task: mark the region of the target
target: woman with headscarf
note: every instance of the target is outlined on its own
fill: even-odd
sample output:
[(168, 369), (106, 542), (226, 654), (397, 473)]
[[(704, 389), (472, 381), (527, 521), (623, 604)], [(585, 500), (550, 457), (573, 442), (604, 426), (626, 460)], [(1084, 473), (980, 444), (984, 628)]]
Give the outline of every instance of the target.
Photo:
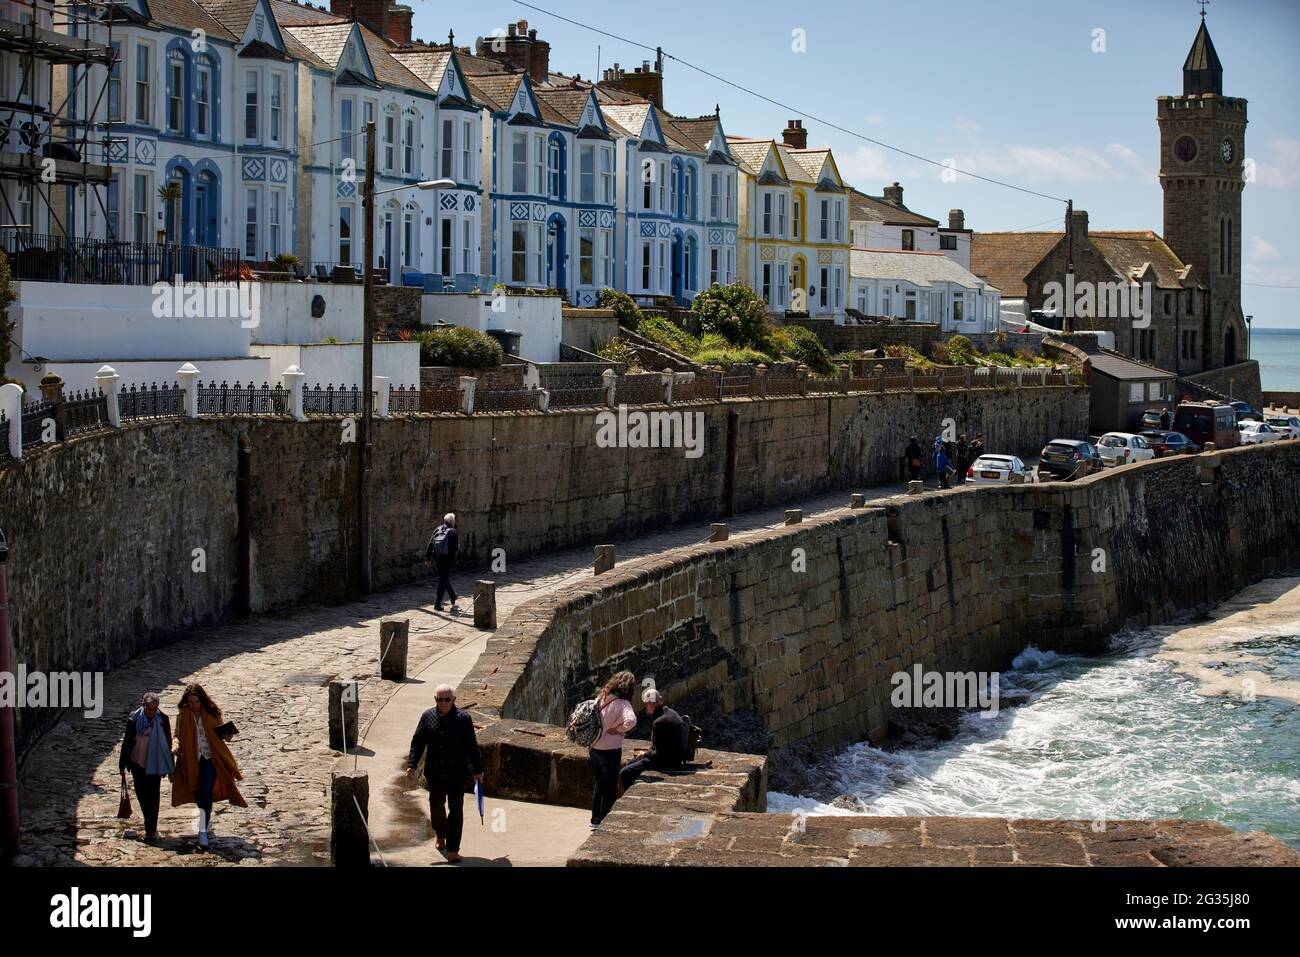
[(630, 671), (620, 671), (613, 675), (598, 692), (596, 699), (602, 722), (602, 735), (590, 746), (589, 759), (593, 773), (593, 796), (590, 826), (594, 830), (609, 812), (616, 797), (619, 771), (621, 767), (621, 751), (624, 735), (636, 726), (637, 719), (630, 699), (636, 690), (635, 677)]
[(212, 806), (215, 801), (228, 801), (235, 806), (248, 807), (235, 783), (242, 775), (233, 755), (218, 730), (222, 723), (221, 711), (200, 684), (187, 685), (182, 695), (177, 726), (176, 770), (172, 777), (173, 788), (172, 805), (196, 804), (200, 811), (198, 831), (198, 846), (206, 849), (213, 833), (211, 820)]
[(148, 692), (143, 695), (141, 705), (127, 717), (119, 761), (122, 784), (125, 789), (127, 769), (131, 772), (136, 796), (145, 821), (145, 841), (151, 843), (157, 838), (161, 777), (172, 773), (174, 769), (172, 753), (170, 720), (160, 709), (160, 699), (156, 693)]

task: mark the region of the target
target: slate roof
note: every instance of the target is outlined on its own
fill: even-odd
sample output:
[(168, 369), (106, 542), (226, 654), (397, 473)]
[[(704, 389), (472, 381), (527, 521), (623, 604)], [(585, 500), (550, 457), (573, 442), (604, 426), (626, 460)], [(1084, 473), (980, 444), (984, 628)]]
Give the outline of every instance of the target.
[(402, 48), (390, 50), (391, 55), (432, 90), (439, 91), (444, 76), (451, 63), (452, 53), (450, 48), (431, 48)]
[(902, 280), (918, 286), (929, 286), (943, 282), (954, 283), (966, 288), (975, 289), (989, 285), (949, 257), (939, 252), (864, 249), (855, 247), (850, 251), (850, 275), (855, 278)]
[(242, 33), (242, 24), (238, 35), (234, 34), (231, 29), (206, 9), (206, 5), (201, 5), (193, 0), (151, 0), (148, 4), (152, 23), (182, 28), (188, 31), (197, 27), (205, 30), (208, 35), (231, 41), (238, 41)]
[[(717, 127), (717, 118), (714, 114), (703, 117), (692, 118), (669, 116), (668, 121), (679, 137), (696, 145), (696, 151), (703, 153), (709, 152), (711, 140)], [(662, 110), (660, 116), (667, 116)]]
[(1125, 381), (1171, 380), (1177, 378), (1176, 374), (1109, 351), (1098, 351), (1090, 355), (1088, 360), (1092, 369), (1114, 379)]
[(744, 171), (754, 176), (760, 175), (769, 149), (774, 145), (774, 141), (767, 139), (756, 139), (729, 136), (727, 139), (728, 145), (734, 157)]
[(1023, 298), (1028, 294), (1024, 278), (1063, 238), (1064, 232), (976, 232), (972, 234), (971, 253), (971, 270), (1001, 290), (1003, 298)]
[(885, 201), (883, 197), (873, 197), (852, 188), (850, 194), (850, 221), (863, 221), (878, 222), (892, 225), (934, 227), (940, 226), (938, 221), (914, 212), (904, 206), (897, 206)]
[(1094, 245), (1120, 277), (1129, 278), (1149, 262), (1154, 269), (1157, 279), (1157, 285), (1162, 288), (1181, 288), (1189, 270), (1162, 238), (1150, 231), (1089, 231), (1089, 237)]

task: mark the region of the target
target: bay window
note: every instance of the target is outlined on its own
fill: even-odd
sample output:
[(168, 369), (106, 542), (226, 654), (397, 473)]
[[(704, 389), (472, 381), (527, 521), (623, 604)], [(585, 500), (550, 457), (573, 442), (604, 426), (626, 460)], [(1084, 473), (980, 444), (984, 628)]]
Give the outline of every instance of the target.
[(269, 107), (269, 142), (274, 145), (280, 145), (282, 141), (283, 121), (283, 100), (285, 76), (277, 72), (272, 72), (270, 76)]
[(473, 183), (472, 168), (472, 126), (470, 121), (464, 120), (461, 125), (462, 137), (461, 143), (462, 163), (462, 182)]
[(258, 93), (258, 73), (253, 70), (247, 70), (245, 76), (245, 139), (250, 142), (257, 142), (259, 138)]
[[(532, 223), (532, 234), (534, 269), (534, 281), (544, 285), (546, 281), (546, 247), (543, 223)], [(542, 141), (540, 135), (537, 140), (539, 147)]]
[(383, 170), (394, 171), (396, 159), (395, 155), (396, 117), (392, 111), (385, 113), (383, 131)]
[(527, 236), (528, 224), (524, 222), (513, 222), (512, 229), (511, 264), (510, 281), (521, 285), (527, 283)]
[(245, 255), (248, 259), (257, 259), (258, 249), (258, 216), (260, 201), (258, 188), (251, 187), (246, 190)]
[(450, 119), (444, 119), (442, 123), (442, 132), (440, 176), (444, 178), (454, 178), (454, 121)]
[(408, 116), (405, 120), (405, 129), (403, 141), (403, 169), (405, 174), (409, 176), (415, 174), (416, 126), (414, 119)]
[(144, 243), (153, 241), (150, 232), (150, 209), (151, 205), (150, 186), (150, 179), (148, 173), (136, 173), (134, 177), (132, 208), (133, 234), (135, 242)]
[(595, 156), (596, 148), (594, 144), (579, 144), (579, 202), (595, 202)]
[(584, 227), (579, 230), (579, 285), (590, 285), (594, 284), (595, 262), (595, 230), (590, 227)]
[(150, 125), (152, 118), (152, 107), (150, 80), (151, 76), (151, 46), (146, 43), (137, 43), (136, 48), (135, 81), (135, 118), (137, 123), (144, 125)]
[(527, 192), (528, 178), (528, 133), (514, 132), (512, 143), (512, 192), (519, 194)]
[(452, 245), (454, 221), (448, 216), (440, 221), (440, 272), (445, 277), (450, 278), (453, 271), (453, 250)]
[(281, 204), (282, 190), (272, 189), (268, 193), (267, 215), (268, 225), (268, 241), (270, 256), (277, 256), (281, 251)]
[(167, 128), (169, 132), (178, 133), (183, 132), (185, 92), (185, 69), (186, 63), (184, 54), (174, 50), (168, 54), (167, 75)]
[(607, 145), (599, 148), (601, 188), (601, 202), (605, 204), (614, 204), (614, 196), (612, 150)]
[[(340, 160), (355, 159), (353, 134), (354, 128), (354, 101), (348, 98), (340, 100), (340, 119), (339, 124), (340, 140)], [(345, 263), (351, 260), (340, 260)]]
[(211, 66), (205, 63), (199, 65), (196, 70), (195, 109), (195, 135), (206, 138), (210, 135), (210, 116), (212, 92), (212, 73)]
[(343, 205), (339, 207), (338, 254), (338, 261), (342, 264), (350, 264), (352, 260), (352, 236), (353, 208), (349, 205)]

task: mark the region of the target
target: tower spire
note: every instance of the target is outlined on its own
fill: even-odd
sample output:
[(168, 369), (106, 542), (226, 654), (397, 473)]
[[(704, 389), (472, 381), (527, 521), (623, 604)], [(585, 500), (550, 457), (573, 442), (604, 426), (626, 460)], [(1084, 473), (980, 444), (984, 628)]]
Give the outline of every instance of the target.
[(1183, 95), (1217, 94), (1221, 96), (1223, 92), (1223, 69), (1211, 39), (1204, 19), (1203, 18), (1183, 67), (1184, 85)]

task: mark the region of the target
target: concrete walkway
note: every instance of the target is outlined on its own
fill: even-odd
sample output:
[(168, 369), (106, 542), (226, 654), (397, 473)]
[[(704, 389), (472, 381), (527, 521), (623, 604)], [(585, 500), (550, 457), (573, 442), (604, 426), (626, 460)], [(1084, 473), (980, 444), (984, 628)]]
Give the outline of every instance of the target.
[[(419, 713), (432, 705), (432, 690), (439, 682), (459, 683), (483, 649), (488, 633), (473, 629), (469, 598), (461, 598), (462, 615), (435, 612), (428, 583), (402, 587), (342, 606), (310, 606), (201, 632), (183, 641), (143, 654), (104, 676), (104, 715), (92, 719), (70, 712), (32, 748), (20, 772), (24, 851), (31, 864), (140, 866), (192, 866), (327, 863), (329, 771), (354, 764), (370, 772), (372, 832), (386, 864), (430, 864), (440, 860), (428, 835), (426, 794), (398, 778)], [(246, 810), (218, 804), (214, 816), (217, 835), (208, 854), (195, 850), (195, 808), (170, 808), (170, 784), (164, 783), (159, 843), (143, 844), (141, 818), (116, 820), (119, 793), (118, 754), (125, 718), (145, 691), (157, 691), (173, 717), (184, 685), (199, 681), (242, 731), (231, 745), (245, 775), (240, 787), (250, 806)], [(501, 864), (560, 863), (585, 839), (587, 815), (581, 810), (489, 800), (486, 825), (480, 826), (469, 799), (464, 854)], [(511, 564), (498, 581), (498, 620), (503, 622), (518, 604), (591, 573), (591, 548), (580, 548)], [(356, 755), (345, 758), (327, 748), (327, 684), (336, 676), (362, 681), (360, 726), (365, 736)], [(379, 620), (391, 617), (410, 618), (409, 681), (395, 688), (377, 677)], [(670, 527), (615, 544), (622, 560), (706, 540), (708, 521)], [(802, 507), (808, 516), (847, 507), (848, 490), (732, 518), (732, 535), (782, 524), (785, 507)], [(883, 498), (904, 491), (899, 484), (867, 491), (868, 498)], [(474, 575), (462, 572), (455, 578), (464, 595), (471, 595)]]

